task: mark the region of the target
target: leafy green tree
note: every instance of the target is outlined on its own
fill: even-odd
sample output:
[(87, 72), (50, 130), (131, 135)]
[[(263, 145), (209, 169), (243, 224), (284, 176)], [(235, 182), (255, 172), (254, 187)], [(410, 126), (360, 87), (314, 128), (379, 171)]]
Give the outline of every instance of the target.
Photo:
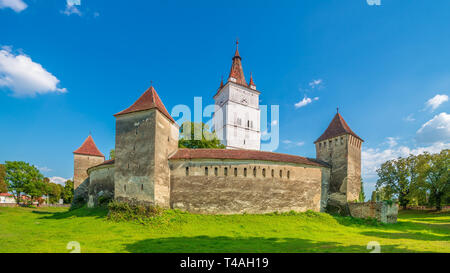
[(361, 188), (359, 196), (359, 200), (357, 201), (361, 202), (365, 202), (365, 196), (363, 184), (363, 180), (361, 176)]
[(111, 149), (110, 152), (110, 159), (115, 159), (115, 149)]
[(6, 170), (6, 174), (5, 179), (8, 185), (9, 191), (13, 193), (16, 199), (19, 204), (22, 193), (26, 193), (31, 195), (38, 196), (41, 192), (43, 180), (43, 176), (36, 167), (32, 166), (26, 162), (20, 161), (6, 161), (5, 163)]
[(410, 200), (411, 186), (412, 179), (411, 178), (411, 165), (410, 158), (399, 158), (395, 160), (390, 160), (382, 164), (380, 168), (377, 171), (379, 178), (376, 185), (377, 189), (385, 185), (385, 191), (391, 191), (387, 193), (391, 195), (393, 194), (397, 196), (400, 204), (405, 210)]
[(74, 184), (72, 180), (67, 180), (64, 187), (63, 193), (63, 197), (64, 203), (68, 204), (72, 203), (73, 198), (74, 194)]
[(419, 181), (421, 187), (429, 191), (430, 195), (430, 199), (435, 205), (437, 210), (440, 211), (442, 208), (442, 202), (449, 193), (450, 189), (450, 150), (449, 149), (441, 151), (439, 154), (433, 154), (425, 153), (419, 156), (420, 166), (420, 172)]
[(216, 136), (215, 132), (210, 132), (208, 127), (205, 123), (184, 122), (180, 128), (180, 132), (181, 138), (179, 141), (179, 147), (182, 148), (201, 149), (199, 148), (220, 149), (225, 149), (225, 147)]
[(23, 188), (23, 192), (30, 196), (31, 200), (31, 202), (35, 201), (39, 201), (39, 203), (43, 200), (41, 199), (39, 200), (42, 196), (48, 194), (49, 190), (49, 186), (48, 185), (44, 180), (44, 176), (38, 172), (31, 175), (33, 175), (33, 176), (30, 181), (24, 184)]
[(64, 189), (64, 188), (62, 185), (50, 182), (48, 178), (45, 178), (44, 181), (47, 185), (46, 190), (47, 188), (47, 192), (46, 195), (48, 196), (49, 202), (50, 204), (54, 204), (59, 202), (59, 201), (62, 197)]
[(4, 193), (8, 192), (8, 186), (5, 179), (6, 175), (6, 166), (2, 164), (0, 164), (0, 193)]

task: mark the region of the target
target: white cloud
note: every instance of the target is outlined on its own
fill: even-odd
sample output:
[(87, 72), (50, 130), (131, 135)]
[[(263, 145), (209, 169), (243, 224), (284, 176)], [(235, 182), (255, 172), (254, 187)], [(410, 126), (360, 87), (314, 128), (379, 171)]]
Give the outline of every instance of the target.
[(415, 121), (415, 117), (414, 119), (413, 114), (409, 114), (406, 118), (403, 119), (408, 122), (412, 122)]
[(70, 15), (75, 14), (79, 16), (83, 16), (82, 15), (81, 11), (77, 8), (77, 6), (81, 6), (81, 0), (67, 0), (66, 2), (66, 6), (64, 11), (60, 11), (64, 14), (70, 16)]
[(55, 176), (53, 177), (48, 178), (50, 179), (50, 182), (62, 185), (64, 186), (66, 181), (71, 179), (68, 179), (60, 177)]
[(387, 139), (386, 143), (388, 144), (390, 148), (397, 146), (398, 142), (396, 141), (400, 138), (396, 137), (389, 137), (385, 138)]
[(306, 95), (303, 99), (303, 100), (300, 101), (294, 104), (295, 108), (300, 108), (305, 106), (313, 102), (314, 101), (320, 100), (319, 99), (319, 97), (316, 97), (312, 99), (307, 97)]
[(0, 50), (0, 88), (7, 88), (11, 90), (15, 96), (33, 96), (37, 94), (52, 93), (50, 92), (64, 93), (68, 91), (64, 88), (59, 88), (58, 86), (60, 81), (53, 75), (44, 69), (41, 64), (34, 62), (29, 56), (22, 54), (15, 55), (12, 51), (11, 47), (2, 47)]
[(415, 155), (420, 154), (424, 152), (437, 153), (444, 149), (450, 148), (450, 143), (440, 143), (433, 143), (432, 145), (414, 148), (410, 148), (405, 146), (398, 146), (394, 148), (389, 148), (384, 150), (380, 149), (368, 148), (367, 149), (363, 148), (362, 153), (362, 173), (363, 177), (368, 179), (377, 177), (376, 169), (380, 167), (382, 163), (386, 162), (386, 161), (400, 157), (406, 157), (411, 154)]
[(316, 79), (318, 80), (314, 80), (309, 83), (309, 86), (313, 89), (321, 87), (321, 86), (323, 82), (323, 80), (321, 79)]
[(38, 169), (39, 170), (42, 172), (49, 172), (53, 171), (53, 170), (47, 167), (42, 167), (36, 166)]
[(439, 94), (430, 99), (426, 102), (426, 108), (431, 108), (431, 111), (433, 111), (437, 109), (441, 104), (445, 102), (449, 99), (447, 95), (441, 95)]
[(290, 144), (297, 146), (303, 146), (305, 143), (302, 141), (297, 141), (297, 142), (289, 140), (284, 140), (281, 142), (287, 145), (292, 145)]
[(26, 3), (22, 0), (0, 0), (0, 9), (9, 8), (13, 9), (16, 12), (20, 12), (24, 10), (28, 7)]
[(437, 115), (436, 115), (430, 120), (423, 124), (416, 134), (416, 138), (419, 143), (424, 143), (426, 144), (438, 142), (443, 142), (445, 143), (450, 142), (450, 114), (443, 112)]

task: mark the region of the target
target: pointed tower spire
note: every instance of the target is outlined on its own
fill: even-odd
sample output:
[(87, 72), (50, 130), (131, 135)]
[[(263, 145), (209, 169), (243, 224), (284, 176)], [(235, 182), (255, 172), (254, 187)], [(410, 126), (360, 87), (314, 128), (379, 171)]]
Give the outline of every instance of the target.
[(239, 43), (237, 39), (236, 44), (236, 49), (234, 57), (232, 59), (232, 64), (228, 81), (231, 81), (241, 85), (247, 86), (247, 83), (244, 75), (241, 61), (242, 59), (239, 54), (238, 47)]
[(251, 74), (250, 81), (248, 86), (252, 89), (256, 90), (256, 86), (253, 80), (252, 73), (251, 71)]
[(357, 138), (363, 142), (364, 142), (360, 137), (353, 132), (340, 114), (339, 112), (339, 108), (337, 108), (337, 112), (333, 119), (326, 130), (325, 131), (314, 143), (316, 143), (324, 140), (329, 139), (346, 134), (348, 134), (352, 135)]
[(93, 156), (104, 157), (104, 155), (100, 152), (95, 143), (90, 133), (89, 135), (83, 143), (78, 149), (73, 152), (74, 154), (87, 155)]
[(153, 86), (150, 87), (150, 88), (143, 93), (139, 99), (128, 108), (114, 115), (116, 117), (120, 115), (141, 111), (147, 110), (155, 108), (159, 110), (162, 114), (166, 116), (170, 121), (175, 122), (167, 110), (162, 102)]

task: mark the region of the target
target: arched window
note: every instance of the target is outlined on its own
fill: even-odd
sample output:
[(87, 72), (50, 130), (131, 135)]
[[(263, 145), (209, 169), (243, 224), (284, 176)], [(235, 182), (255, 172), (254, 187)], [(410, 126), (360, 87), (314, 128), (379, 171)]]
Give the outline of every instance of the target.
[(279, 173), (280, 178), (282, 178), (282, 170), (280, 170)]
[(253, 176), (256, 177), (257, 171), (256, 166), (253, 170)]
[(266, 177), (266, 171), (263, 167), (262, 172), (262, 176), (265, 177)]
[(271, 176), (274, 177), (274, 169), (272, 169), (271, 172)]
[(227, 176), (228, 174), (228, 169), (226, 166), (224, 169), (224, 176)]
[(218, 169), (219, 168), (215, 167), (214, 172), (215, 176), (218, 176)]

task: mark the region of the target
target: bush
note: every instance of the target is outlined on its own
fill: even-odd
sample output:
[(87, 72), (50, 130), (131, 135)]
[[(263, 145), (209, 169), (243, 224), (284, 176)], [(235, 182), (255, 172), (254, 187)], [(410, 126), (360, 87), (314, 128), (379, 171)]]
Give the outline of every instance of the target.
[(109, 210), (108, 217), (109, 220), (118, 222), (125, 221), (131, 221), (147, 225), (170, 225), (176, 223), (182, 223), (186, 222), (185, 217), (184, 219), (183, 214), (188, 214), (177, 210), (166, 210), (158, 206), (146, 205), (130, 204), (125, 202), (111, 201), (108, 205)]

